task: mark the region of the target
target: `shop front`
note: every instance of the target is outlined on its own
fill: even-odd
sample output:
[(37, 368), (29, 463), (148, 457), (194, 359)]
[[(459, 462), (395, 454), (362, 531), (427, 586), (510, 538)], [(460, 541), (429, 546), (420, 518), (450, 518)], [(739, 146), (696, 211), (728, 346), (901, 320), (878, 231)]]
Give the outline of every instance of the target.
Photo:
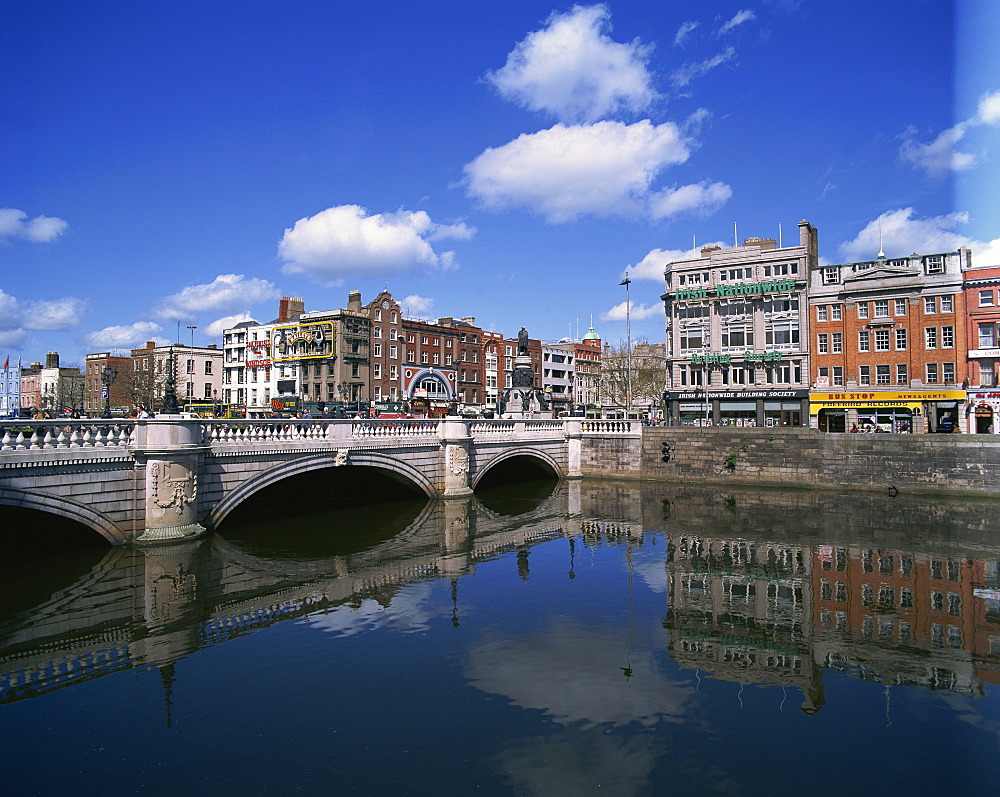
[(980, 388), (969, 390), (967, 407), (968, 413), (968, 432), (976, 434), (999, 434), (997, 421), (1000, 410), (1000, 389), (986, 389)]
[(671, 425), (696, 426), (765, 427), (802, 426), (803, 418), (808, 417), (809, 395), (807, 390), (778, 390), (704, 391), (699, 389), (692, 391), (668, 392), (663, 395)]
[(810, 394), (810, 426), (831, 433), (887, 433), (952, 432), (961, 422), (964, 412), (965, 390), (944, 390), (940, 391), (855, 391), (814, 393)]

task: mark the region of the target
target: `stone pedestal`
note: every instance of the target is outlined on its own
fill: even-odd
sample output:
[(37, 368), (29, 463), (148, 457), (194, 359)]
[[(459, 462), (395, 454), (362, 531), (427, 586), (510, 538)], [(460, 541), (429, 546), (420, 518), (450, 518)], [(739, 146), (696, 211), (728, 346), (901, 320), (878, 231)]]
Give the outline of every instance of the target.
[(175, 416), (161, 416), (154, 419), (137, 422), (135, 453), (145, 480), (145, 505), (143, 533), (136, 538), (137, 543), (158, 543), (175, 542), (204, 534), (206, 529), (198, 523), (198, 478), (203, 450), (202, 427), (199, 420)]
[(467, 496), (473, 494), (469, 484), (471, 436), (468, 427), (468, 422), (458, 418), (449, 417), (441, 422), (438, 427), (438, 434), (444, 459), (444, 487), (442, 494), (445, 498)]

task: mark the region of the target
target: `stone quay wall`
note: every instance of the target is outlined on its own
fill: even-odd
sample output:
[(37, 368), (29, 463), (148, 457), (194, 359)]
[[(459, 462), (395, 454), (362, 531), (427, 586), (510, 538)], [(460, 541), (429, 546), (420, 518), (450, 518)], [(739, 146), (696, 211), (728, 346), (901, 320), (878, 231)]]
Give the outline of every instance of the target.
[(987, 435), (828, 434), (805, 428), (737, 428), (643, 427), (641, 438), (585, 439), (580, 461), (584, 477), (621, 477), (673, 482), (754, 484), (787, 487), (953, 494), (962, 492), (1000, 498), (1000, 441)]

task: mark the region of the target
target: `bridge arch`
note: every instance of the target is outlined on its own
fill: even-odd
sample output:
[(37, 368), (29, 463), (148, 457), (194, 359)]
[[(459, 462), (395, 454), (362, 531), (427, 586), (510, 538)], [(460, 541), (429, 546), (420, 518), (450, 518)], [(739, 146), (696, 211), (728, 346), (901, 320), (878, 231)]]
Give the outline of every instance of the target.
[(556, 478), (563, 478), (565, 474), (557, 460), (543, 450), (537, 448), (519, 447), (504, 451), (486, 462), (482, 468), (477, 470), (470, 486), (475, 489), (484, 476), (500, 463), (515, 458), (522, 457), (539, 460), (551, 469)]
[[(288, 462), (268, 470), (245, 482), (225, 496), (219, 503), (214, 506), (205, 521), (209, 527), (215, 528), (239, 505), (264, 488), (284, 480), (307, 472), (324, 469), (331, 469), (344, 466), (334, 466), (329, 455), (318, 455)], [(402, 481), (410, 482), (429, 497), (433, 497), (436, 493), (434, 487), (422, 473), (406, 463), (396, 460), (389, 456), (374, 451), (352, 453), (349, 466), (373, 467), (393, 473)]]
[(131, 535), (122, 530), (118, 525), (102, 514), (78, 502), (56, 495), (25, 491), (15, 488), (7, 487), (0, 491), (0, 505), (31, 509), (69, 519), (95, 531), (113, 545), (120, 545), (131, 541)]

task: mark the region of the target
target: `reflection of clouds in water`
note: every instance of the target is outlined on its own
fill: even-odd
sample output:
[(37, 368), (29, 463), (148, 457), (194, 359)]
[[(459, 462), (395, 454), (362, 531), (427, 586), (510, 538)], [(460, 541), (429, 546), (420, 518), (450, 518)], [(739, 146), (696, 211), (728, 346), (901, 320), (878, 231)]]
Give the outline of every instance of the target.
[(646, 586), (651, 592), (658, 593), (666, 593), (666, 583), (665, 560), (663, 556), (654, 559), (635, 563), (633, 568), (635, 575), (642, 579)]
[(635, 722), (650, 726), (661, 720), (680, 722), (689, 708), (695, 692), (691, 686), (670, 679), (659, 670), (655, 647), (638, 641), (643, 634), (637, 630), (629, 661), (633, 672), (632, 678), (625, 678), (622, 668), (626, 665), (627, 643), (625, 628), (582, 629), (564, 620), (555, 619), (545, 633), (527, 637), (486, 639), (470, 647), (466, 674), (474, 686), (486, 692), (505, 696), (522, 708), (541, 710), (561, 724), (580, 723), (583, 728), (608, 723), (619, 727)]
[(426, 630), (431, 619), (440, 613), (425, 606), (432, 589), (432, 583), (421, 583), (402, 588), (399, 593), (392, 597), (387, 607), (372, 599), (365, 599), (357, 609), (349, 605), (343, 605), (324, 613), (309, 616), (309, 626), (343, 636), (348, 636), (371, 630), (386, 629), (409, 633)]
[(928, 694), (921, 692), (918, 697), (932, 700), (936, 699), (948, 705), (949, 709), (954, 712), (955, 718), (970, 725), (980, 731), (993, 737), (995, 742), (1000, 746), (1000, 723), (996, 720), (983, 715), (978, 704), (972, 703), (966, 696), (945, 692), (932, 692)]
[(553, 735), (526, 737), (509, 744), (495, 758), (497, 770), (507, 777), (515, 794), (545, 795), (549, 797), (575, 797), (594, 794), (639, 794), (645, 792), (648, 780), (664, 747), (663, 742), (648, 734), (638, 734), (625, 738), (570, 726)]

